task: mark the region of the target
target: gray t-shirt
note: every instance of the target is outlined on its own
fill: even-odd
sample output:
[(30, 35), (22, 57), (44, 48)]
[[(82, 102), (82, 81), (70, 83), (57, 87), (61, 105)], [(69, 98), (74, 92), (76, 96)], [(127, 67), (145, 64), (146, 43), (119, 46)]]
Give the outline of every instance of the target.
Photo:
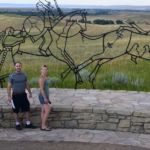
[(27, 76), (22, 72), (16, 73), (18, 72), (13, 72), (15, 73), (10, 74), (9, 78), (9, 82), (11, 83), (13, 91), (13, 93), (21, 93), (25, 92), (27, 79)]

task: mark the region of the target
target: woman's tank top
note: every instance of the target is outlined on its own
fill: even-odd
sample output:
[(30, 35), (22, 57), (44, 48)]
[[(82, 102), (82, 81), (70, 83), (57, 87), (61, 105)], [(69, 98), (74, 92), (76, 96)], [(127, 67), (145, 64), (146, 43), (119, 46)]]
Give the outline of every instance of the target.
[[(45, 80), (43, 90), (44, 88), (44, 92), (47, 98), (49, 99), (49, 87), (48, 80)], [(39, 96), (40, 94), (42, 96), (41, 92), (39, 92)]]
[(44, 85), (44, 91), (47, 97), (48, 99), (49, 97), (49, 87), (48, 80), (45, 80)]

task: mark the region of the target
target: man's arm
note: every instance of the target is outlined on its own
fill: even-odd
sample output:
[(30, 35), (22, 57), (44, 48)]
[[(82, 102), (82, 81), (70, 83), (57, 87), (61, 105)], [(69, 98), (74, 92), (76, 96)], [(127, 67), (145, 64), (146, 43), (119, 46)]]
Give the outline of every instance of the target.
[(11, 97), (11, 90), (12, 86), (11, 83), (8, 82), (7, 88), (8, 100), (10, 103), (11, 101), (12, 98)]
[(28, 82), (26, 82), (26, 88), (29, 94), (29, 97), (32, 97), (32, 93)]

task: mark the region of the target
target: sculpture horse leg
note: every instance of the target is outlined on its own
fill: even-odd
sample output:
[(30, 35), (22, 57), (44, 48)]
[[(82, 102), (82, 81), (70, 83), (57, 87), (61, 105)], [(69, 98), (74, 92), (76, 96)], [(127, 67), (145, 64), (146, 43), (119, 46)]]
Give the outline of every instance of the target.
[(0, 72), (1, 72), (3, 64), (4, 64), (6, 56), (7, 56), (8, 51), (9, 50), (5, 48), (2, 50), (0, 50), (0, 55), (3, 55), (1, 56), (0, 65)]

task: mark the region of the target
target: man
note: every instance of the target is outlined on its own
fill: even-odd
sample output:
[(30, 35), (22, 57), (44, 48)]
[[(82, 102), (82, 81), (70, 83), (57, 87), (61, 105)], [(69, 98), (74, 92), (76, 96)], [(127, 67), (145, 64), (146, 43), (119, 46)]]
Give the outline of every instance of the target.
[(8, 99), (9, 103), (11, 103), (14, 114), (14, 116), (16, 123), (16, 129), (18, 130), (22, 130), (22, 124), (21, 124), (19, 119), (18, 114), (20, 111), (24, 113), (25, 113), (26, 119), (25, 129), (26, 128), (35, 128), (31, 122), (30, 119), (30, 104), (28, 100), (27, 95), (25, 91), (27, 88), (27, 90), (31, 99), (32, 95), (27, 79), (26, 75), (22, 72), (22, 63), (20, 62), (16, 62), (14, 66), (16, 71), (11, 74), (10, 73), (8, 84), (7, 90), (8, 94)]

